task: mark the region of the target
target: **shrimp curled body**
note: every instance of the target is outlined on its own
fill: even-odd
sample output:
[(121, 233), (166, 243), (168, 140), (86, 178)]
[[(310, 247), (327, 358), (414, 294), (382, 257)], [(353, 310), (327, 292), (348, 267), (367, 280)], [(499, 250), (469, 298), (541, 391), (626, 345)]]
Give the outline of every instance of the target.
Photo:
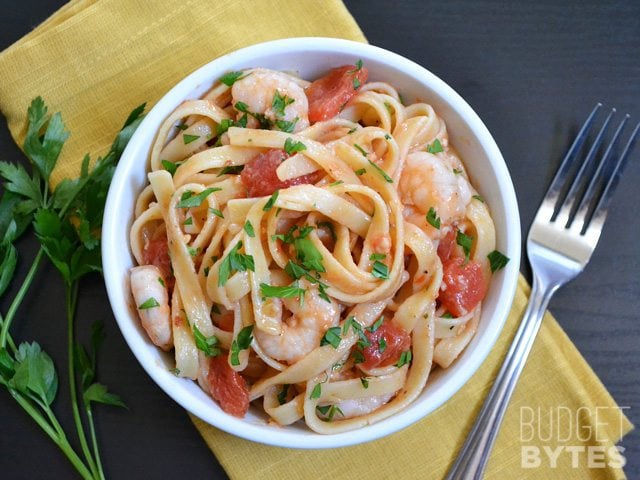
[[(466, 206), (470, 202), (473, 192), (466, 178), (462, 175), (455, 172), (450, 166), (437, 156), (426, 152), (414, 152), (407, 156), (406, 163), (400, 179), (399, 190), (402, 202), (405, 207), (404, 215), (407, 220), (422, 228), (426, 227), (425, 216), (432, 207), (444, 225), (450, 225), (460, 219), (464, 218)], [(434, 234), (433, 230), (426, 229), (427, 233)]]
[(280, 334), (274, 335), (258, 330), (254, 332), (255, 339), (266, 353), (277, 360), (295, 363), (320, 345), (321, 338), (329, 328), (338, 324), (340, 317), (340, 309), (336, 301), (332, 299), (330, 303), (320, 298), (317, 288), (306, 285), (300, 285), (307, 289), (302, 306), (298, 300), (293, 298), (283, 299), (285, 307), (293, 314), (282, 323), (282, 330)]
[(144, 265), (132, 268), (130, 274), (131, 289), (142, 325), (153, 343), (167, 352), (173, 348), (173, 339), (168, 300), (168, 294), (161, 271), (155, 265)]
[[(277, 121), (294, 122), (293, 132), (299, 132), (309, 126), (308, 113), (308, 101), (303, 87), (290, 76), (283, 73), (261, 69), (255, 69), (249, 74), (234, 83), (232, 89), (232, 96), (233, 106), (240, 102), (246, 105), (249, 112), (253, 114), (263, 115), (267, 120), (277, 125)], [(251, 117), (247, 120), (249, 128), (256, 128), (258, 123), (255, 118)], [(277, 94), (282, 103), (275, 101)]]

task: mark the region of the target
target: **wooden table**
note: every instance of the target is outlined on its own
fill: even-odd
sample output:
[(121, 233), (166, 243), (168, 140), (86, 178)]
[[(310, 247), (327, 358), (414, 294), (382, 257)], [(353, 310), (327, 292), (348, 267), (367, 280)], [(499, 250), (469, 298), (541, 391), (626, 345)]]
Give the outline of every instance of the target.
[[(579, 124), (597, 101), (621, 108), (640, 120), (640, 2), (554, 1), (530, 2), (464, 1), (453, 2), (413, 1), (396, 2), (347, 0), (346, 4), (371, 43), (396, 52), (426, 67), (456, 89), (476, 110), (496, 139), (511, 172), (519, 202), (524, 235), (559, 162)], [(585, 272), (553, 297), (550, 309), (619, 404), (626, 407), (632, 421), (639, 422), (640, 372), (640, 286), (639, 221), (640, 146), (619, 185), (599, 246)], [(85, 283), (80, 294), (79, 319), (104, 319), (107, 337), (99, 364), (101, 380), (125, 398), (131, 410), (98, 408), (97, 419), (105, 467), (110, 478), (227, 478), (182, 409), (169, 398), (144, 373), (125, 344), (111, 313), (101, 278), (95, 277)], [(3, 389), (0, 393), (0, 478), (73, 478), (73, 470), (60, 453)], [(60, 366), (66, 361), (66, 327), (63, 318), (63, 291), (52, 266), (44, 267), (31, 291), (37, 302), (26, 303), (12, 332), (17, 340), (39, 339)], [(0, 20), (0, 50), (8, 47), (58, 8), (61, 0), (6, 2)], [(640, 478), (640, 434), (634, 431), (623, 440), (629, 478)], [(11, 140), (3, 118), (0, 127), (0, 158), (17, 162), (23, 157)], [(34, 255), (35, 244), (26, 240), (18, 245), (25, 258)], [(66, 386), (60, 390), (57, 407), (68, 405)], [(67, 408), (58, 408), (61, 418), (71, 427)], [(521, 271), (530, 275), (525, 260)]]

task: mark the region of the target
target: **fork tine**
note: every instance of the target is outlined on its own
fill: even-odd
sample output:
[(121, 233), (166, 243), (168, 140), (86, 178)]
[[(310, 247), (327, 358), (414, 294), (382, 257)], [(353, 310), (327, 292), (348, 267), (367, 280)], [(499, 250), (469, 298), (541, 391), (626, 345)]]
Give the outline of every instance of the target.
[(564, 158), (553, 179), (541, 204), (541, 211), (545, 210), (550, 212), (549, 218), (544, 218), (545, 221), (549, 221), (554, 216), (556, 204), (569, 171), (575, 160), (578, 152), (582, 147), (590, 130), (596, 114), (598, 110), (602, 107), (602, 103), (597, 103), (578, 133), (572, 145)]
[(571, 220), (571, 214), (576, 203), (581, 186), (584, 182), (586, 169), (592, 162), (602, 142), (605, 133), (612, 118), (617, 109), (612, 108), (601, 127), (586, 156), (581, 163), (577, 172), (574, 177), (571, 185), (562, 202), (558, 207), (556, 217), (551, 219), (561, 226), (569, 227)]
[[(600, 161), (594, 174), (593, 174), (580, 202), (571, 226), (574, 231), (578, 233), (582, 233), (585, 227), (585, 223), (588, 219), (587, 215), (596, 195), (597, 185), (602, 182), (602, 176), (607, 174), (602, 172), (605, 170), (605, 166), (609, 164), (613, 153), (614, 148), (623, 129), (630, 116), (627, 113), (620, 123), (607, 147), (605, 152)], [(617, 162), (613, 158), (610, 163)]]
[(595, 208), (591, 219), (584, 230), (585, 236), (587, 236), (594, 246), (599, 238), (608, 210), (609, 203), (618, 184), (623, 170), (629, 158), (629, 153), (633, 148), (637, 139), (640, 128), (640, 121), (634, 129), (607, 182)]

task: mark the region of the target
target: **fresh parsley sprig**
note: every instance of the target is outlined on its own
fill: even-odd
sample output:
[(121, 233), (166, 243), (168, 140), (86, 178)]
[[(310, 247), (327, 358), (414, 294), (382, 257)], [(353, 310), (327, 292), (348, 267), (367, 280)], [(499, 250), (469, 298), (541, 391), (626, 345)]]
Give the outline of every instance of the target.
[[(27, 113), (28, 125), (23, 147), (30, 169), (0, 161), (0, 171), (4, 192), (0, 201), (0, 295), (4, 294), (14, 276), (19, 253), (13, 243), (32, 225), (40, 246), (29, 270), (4, 316), (0, 315), (0, 383), (64, 453), (82, 477), (88, 479), (104, 479), (93, 417), (93, 403), (124, 406), (123, 402), (103, 385), (96, 382), (96, 361), (103, 334), (100, 326), (94, 326), (89, 352), (75, 340), (75, 322), (79, 282), (88, 272), (101, 272), (100, 233), (107, 191), (117, 162), (130, 138), (142, 119), (144, 104), (132, 111), (105, 156), (97, 159), (91, 168), (89, 154), (84, 157), (78, 179), (64, 179), (53, 192), (48, 183), (68, 135), (60, 114), (49, 115), (44, 101), (39, 97), (32, 101)], [(69, 385), (72, 411), (82, 457), (69, 442), (51, 407), (58, 390), (58, 376), (52, 360), (35, 342), (16, 345), (10, 333), (10, 328), (46, 255), (60, 273), (66, 288), (66, 303)], [(80, 404), (83, 408), (88, 432), (81, 416)]]

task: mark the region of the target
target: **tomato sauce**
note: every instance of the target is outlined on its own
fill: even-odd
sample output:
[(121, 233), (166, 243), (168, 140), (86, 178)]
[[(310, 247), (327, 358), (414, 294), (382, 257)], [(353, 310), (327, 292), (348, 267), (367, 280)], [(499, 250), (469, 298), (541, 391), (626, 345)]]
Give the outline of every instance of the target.
[(330, 119), (336, 116), (352, 98), (367, 80), (368, 76), (368, 71), (364, 66), (349, 65), (346, 65), (332, 69), (327, 75), (316, 80), (306, 89), (306, 93), (309, 104), (309, 121), (312, 123)]

